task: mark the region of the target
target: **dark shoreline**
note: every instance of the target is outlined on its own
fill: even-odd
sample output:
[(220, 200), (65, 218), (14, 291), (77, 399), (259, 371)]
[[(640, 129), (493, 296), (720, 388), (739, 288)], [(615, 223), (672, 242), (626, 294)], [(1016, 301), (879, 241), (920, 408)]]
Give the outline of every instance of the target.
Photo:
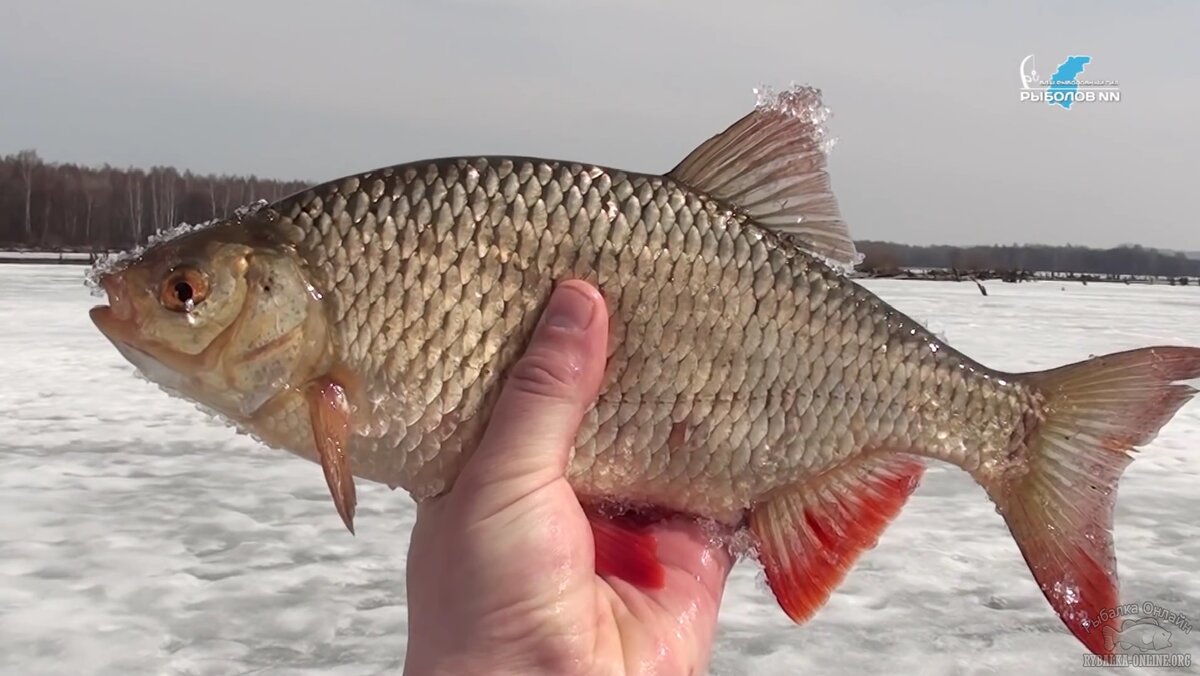
[[(972, 270), (908, 268), (886, 270), (856, 270), (851, 276), (857, 279), (892, 279), (918, 281), (970, 282), (1001, 281), (1007, 283), (1042, 281), (1082, 283), (1110, 283), (1182, 286), (1200, 286), (1200, 277), (1178, 277), (1154, 275), (1074, 273), (1043, 271), (1022, 271)], [(38, 251), (0, 251), (0, 265), (16, 264), (67, 265), (89, 266), (106, 253)]]
[(99, 255), (105, 255), (85, 252), (51, 252), (29, 251), (0, 251), (0, 264), (53, 264), (76, 265), (91, 265)]
[(876, 279), (891, 279), (923, 281), (973, 282), (977, 284), (986, 281), (999, 281), (1007, 283), (1017, 283), (1039, 281), (1080, 283), (1085, 285), (1091, 283), (1147, 284), (1151, 285), (1162, 284), (1173, 286), (1200, 286), (1200, 277), (1188, 276), (1142, 275), (1127, 273), (1109, 273), (1105, 274), (1023, 270), (1018, 271), (996, 270), (961, 270), (950, 268), (899, 268), (886, 270), (860, 270), (853, 273), (855, 278)]

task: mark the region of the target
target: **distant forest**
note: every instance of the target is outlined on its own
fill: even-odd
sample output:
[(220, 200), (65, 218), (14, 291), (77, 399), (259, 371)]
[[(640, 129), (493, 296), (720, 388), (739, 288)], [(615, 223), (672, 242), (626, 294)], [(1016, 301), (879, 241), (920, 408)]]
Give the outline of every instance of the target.
[(307, 187), (306, 182), (265, 180), (254, 176), (199, 175), (169, 167), (136, 168), (94, 167), (44, 162), (35, 151), (29, 150), (0, 158), (0, 248), (81, 251), (122, 250), (145, 241), (154, 232), (183, 222), (195, 224), (229, 214), (239, 207), (261, 198), (272, 201)]
[[(272, 201), (306, 188), (307, 182), (263, 179), (253, 176), (201, 175), (168, 167), (137, 168), (93, 167), (43, 161), (33, 149), (0, 158), (0, 249), (26, 249), (85, 252), (122, 250), (145, 241), (152, 232), (184, 222), (198, 223), (228, 215), (238, 208), (260, 198)], [(1135, 245), (1100, 250), (1078, 246), (1004, 245), (960, 247), (950, 246), (918, 246), (875, 241), (858, 241), (858, 249), (866, 256), (859, 268), (868, 273), (886, 274), (909, 268), (929, 268), (967, 271), (1091, 273), (1101, 275), (1200, 276), (1200, 260)]]
[(1171, 277), (1200, 277), (1200, 261), (1189, 257), (1183, 252), (1165, 252), (1137, 245), (1128, 245), (1107, 249), (1098, 249), (1079, 246), (1057, 246), (1016, 244), (961, 247), (940, 245), (920, 246), (874, 241), (858, 241), (856, 245), (865, 258), (859, 269), (866, 272), (884, 275), (911, 268), (950, 269), (961, 271), (990, 271), (1002, 273), (1040, 272)]

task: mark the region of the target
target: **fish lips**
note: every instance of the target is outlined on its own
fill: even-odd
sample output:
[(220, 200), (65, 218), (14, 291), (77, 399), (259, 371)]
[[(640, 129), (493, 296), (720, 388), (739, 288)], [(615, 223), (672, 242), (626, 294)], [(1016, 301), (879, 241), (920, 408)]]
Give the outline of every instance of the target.
[(125, 316), (119, 316), (114, 308), (110, 306), (103, 305), (90, 308), (89, 317), (98, 330), (111, 342), (120, 349), (125, 345), (132, 347), (131, 333), (135, 330), (132, 325), (131, 317)]
[(89, 317), (97, 328), (114, 346), (122, 356), (149, 380), (164, 387), (175, 390), (184, 390), (188, 384), (188, 378), (169, 366), (149, 352), (138, 347), (130, 334), (134, 331), (131, 318), (119, 316), (117, 310), (109, 306), (95, 306), (89, 312)]
[(147, 353), (134, 347), (136, 328), (136, 312), (128, 292), (128, 287), (122, 275), (107, 274), (100, 279), (100, 284), (107, 295), (109, 304), (96, 306), (89, 311), (89, 317), (98, 330), (129, 360), (128, 350), (134, 350), (150, 358)]

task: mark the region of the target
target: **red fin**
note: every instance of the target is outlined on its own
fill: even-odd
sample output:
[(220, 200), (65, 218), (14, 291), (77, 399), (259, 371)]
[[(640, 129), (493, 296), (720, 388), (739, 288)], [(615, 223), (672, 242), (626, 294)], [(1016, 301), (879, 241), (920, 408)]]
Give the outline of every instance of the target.
[(1110, 659), (1112, 650), (1103, 639), (1116, 620), (1101, 621), (1101, 611), (1119, 605), (1118, 584), (1112, 528), (1117, 482), (1131, 459), (1132, 447), (1148, 444), (1196, 390), (1178, 382), (1200, 377), (1200, 348), (1154, 347), (1107, 355), (1056, 369), (1021, 375), (1046, 396), (1041, 419), (1028, 434), (1028, 443), (1008, 452), (1024, 459), (1026, 471), (1016, 476), (1005, 476), (983, 483), (999, 509), (1043, 593), (1069, 630), (1094, 654)]
[(657, 557), (657, 542), (653, 535), (641, 529), (629, 519), (600, 515), (589, 509), (587, 514), (592, 527), (595, 544), (595, 565), (597, 574), (619, 578), (641, 588), (658, 589), (665, 585), (665, 569)]
[(1102, 628), (1103, 644), (1107, 655), (1115, 652), (1120, 634), (1112, 625), (1116, 623), (1107, 623)]
[(337, 511), (350, 533), (354, 534), (353, 520), (356, 506), (356, 490), (346, 447), (349, 434), (349, 407), (343, 388), (332, 380), (325, 378), (314, 382), (309, 386), (307, 394), (314, 439), (326, 480)]
[(861, 554), (875, 545), (880, 535), (900, 511), (924, 472), (924, 463), (916, 457), (904, 455), (870, 456), (833, 469), (788, 492), (759, 505), (751, 512), (749, 524), (757, 542), (760, 561), (765, 569), (767, 580), (779, 603), (794, 622), (801, 623), (811, 618), (843, 580)]

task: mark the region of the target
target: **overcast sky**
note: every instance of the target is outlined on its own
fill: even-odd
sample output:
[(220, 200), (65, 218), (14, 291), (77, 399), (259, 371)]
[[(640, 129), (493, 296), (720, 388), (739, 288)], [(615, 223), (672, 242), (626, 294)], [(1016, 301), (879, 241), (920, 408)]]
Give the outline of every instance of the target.
[[(615, 0), (587, 3), (556, 0), (373, 2), (40, 0), (6, 4), (0, 24), (0, 155), (34, 147), (48, 160), (182, 168), (318, 181), (394, 163), (457, 154), (510, 153), (595, 162), (638, 171), (663, 172), (754, 105), (753, 86), (807, 83), (823, 89), (837, 143), (831, 158), (834, 186), (855, 237), (922, 243), (1070, 243), (1104, 246), (1125, 243), (1200, 251), (1200, 113), (1200, 2), (1146, 2), (970, 3), (958, 2), (799, 2), (795, 0)], [(1018, 101), (1020, 61), (1031, 52), (1043, 76), (1072, 53), (1092, 56), (1083, 78), (1119, 80), (1121, 102), (1076, 104), (1070, 111)]]

